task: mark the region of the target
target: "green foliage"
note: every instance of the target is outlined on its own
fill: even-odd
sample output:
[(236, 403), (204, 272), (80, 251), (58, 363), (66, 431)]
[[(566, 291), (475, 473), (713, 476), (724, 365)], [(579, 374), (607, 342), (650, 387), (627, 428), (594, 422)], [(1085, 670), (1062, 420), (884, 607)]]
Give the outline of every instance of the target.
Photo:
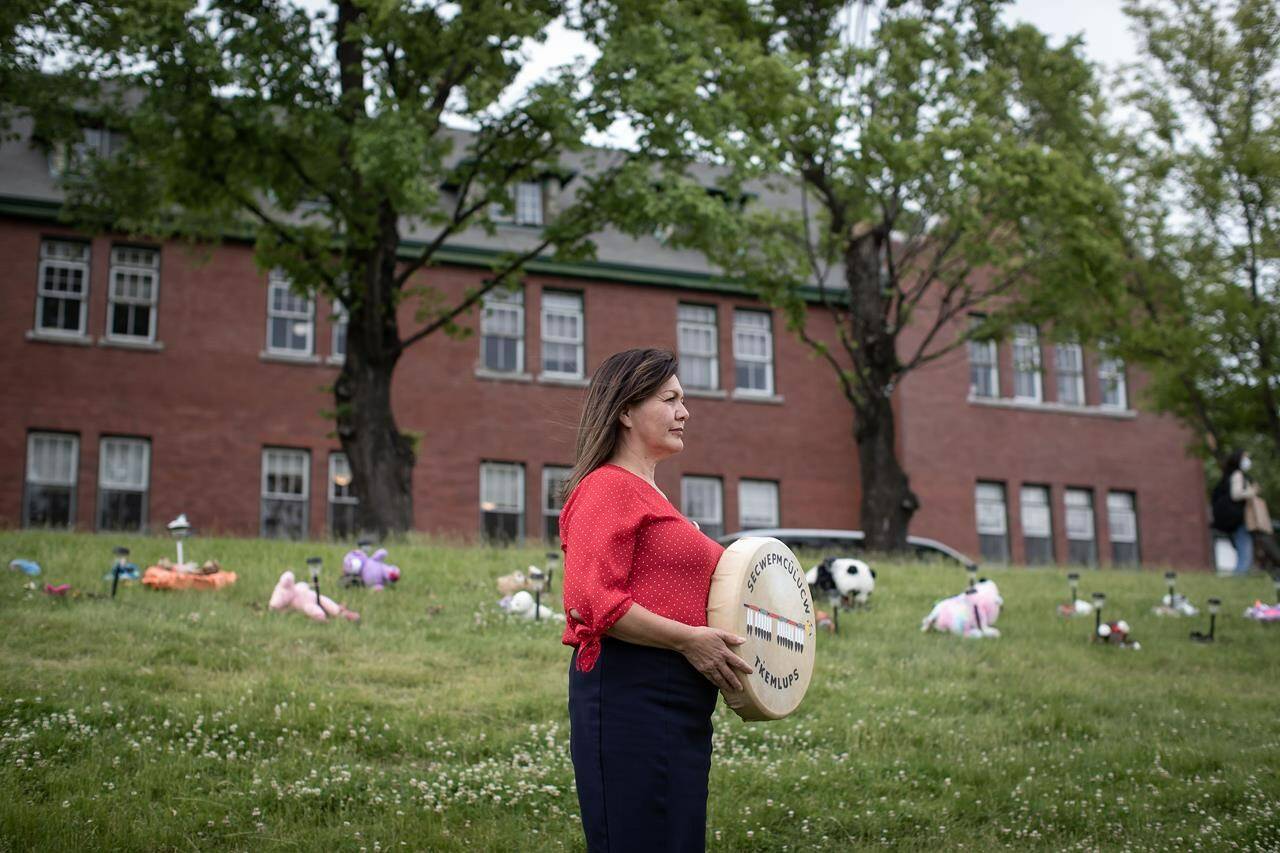
[(1280, 5), (1273, 0), (1243, 0), (1230, 6), (1199, 0), (1126, 3), (1139, 35), (1143, 62), (1125, 73), (1117, 122), (1126, 131), (1115, 172), (1127, 189), (1124, 211), (1129, 269), (1124, 305), (1102, 332), (1115, 337), (1117, 350), (1146, 367), (1152, 378), (1147, 393), (1152, 404), (1192, 425), (1205, 458), (1224, 457), (1234, 447), (1251, 448), (1272, 502), (1280, 500), (1280, 330), (1280, 125)]
[[(565, 703), (568, 657), (558, 625), (504, 619), (492, 579), (540, 560), (543, 548), (491, 549), (420, 540), (391, 548), (405, 575), (394, 591), (338, 590), (334, 582), (345, 546), (196, 537), (185, 544), (192, 559), (216, 558), (239, 579), (219, 593), (152, 592), (128, 583), (112, 602), (103, 575), (119, 542), (142, 564), (174, 554), (168, 539), (4, 531), (0, 552), (39, 560), (45, 582), (70, 582), (82, 595), (63, 600), (25, 589), (26, 575), (9, 571), (0, 580), (0, 849), (409, 850), (582, 850)], [(799, 712), (783, 722), (744, 724), (721, 707), (716, 712), (707, 841), (711, 850), (954, 849), (1173, 849), (1185, 847), (1275, 849), (1280, 811), (1274, 696), (1279, 633), (1237, 616), (1256, 597), (1271, 597), (1268, 580), (1182, 575), (1178, 587), (1198, 603), (1213, 594), (1224, 598), (1215, 645), (1192, 645), (1186, 635), (1207, 621), (1154, 617), (1149, 609), (1165, 591), (1159, 572), (1082, 571), (1081, 590), (1108, 592), (1107, 615), (1127, 620), (1144, 647), (1135, 653), (1088, 643), (1092, 619), (1061, 620), (1051, 614), (1068, 590), (1060, 570), (991, 569), (1006, 601), (999, 641), (966, 641), (916, 630), (934, 600), (963, 588), (963, 571), (936, 565), (878, 562), (878, 586), (870, 611), (842, 614), (840, 636), (819, 635), (815, 680)], [(314, 553), (324, 557), (322, 589), (362, 613), (361, 624), (320, 624), (264, 606), (279, 574)]]

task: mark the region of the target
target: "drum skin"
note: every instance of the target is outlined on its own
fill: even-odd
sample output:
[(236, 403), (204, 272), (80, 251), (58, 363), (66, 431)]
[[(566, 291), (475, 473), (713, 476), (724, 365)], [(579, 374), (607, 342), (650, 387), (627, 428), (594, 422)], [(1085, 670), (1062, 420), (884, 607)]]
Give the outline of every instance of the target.
[(733, 650), (753, 668), (751, 675), (743, 677), (742, 691), (723, 693), (727, 705), (746, 721), (781, 719), (794, 711), (802, 701), (811, 679), (815, 660), (815, 613), (804, 571), (793, 553), (780, 540), (763, 537), (750, 537), (737, 540), (725, 550), (712, 577), (707, 612), (708, 625), (746, 637), (746, 642)]

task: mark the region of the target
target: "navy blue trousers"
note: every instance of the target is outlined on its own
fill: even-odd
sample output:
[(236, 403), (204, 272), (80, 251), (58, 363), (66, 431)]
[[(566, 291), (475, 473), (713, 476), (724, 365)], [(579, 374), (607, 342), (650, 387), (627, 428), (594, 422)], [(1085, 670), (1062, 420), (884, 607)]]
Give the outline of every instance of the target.
[(576, 670), (576, 653), (570, 663), (569, 686), (570, 742), (581, 815), (588, 849), (593, 853), (704, 851), (705, 847), (706, 807), (711, 750), (712, 715), (719, 692), (677, 652), (636, 645), (605, 637), (600, 657), (590, 673)]

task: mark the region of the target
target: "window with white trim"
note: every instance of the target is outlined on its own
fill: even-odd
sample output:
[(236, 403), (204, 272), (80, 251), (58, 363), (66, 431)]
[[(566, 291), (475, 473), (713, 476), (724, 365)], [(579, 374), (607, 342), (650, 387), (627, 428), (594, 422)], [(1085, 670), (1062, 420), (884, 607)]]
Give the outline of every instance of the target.
[(545, 221), (545, 187), (542, 181), (517, 182), (510, 190), (507, 203), (495, 202), (490, 205), (489, 214), (492, 221), (532, 227), (542, 226)]
[[(970, 396), (977, 398), (998, 398), (1000, 394), (999, 384), (998, 343), (994, 340), (970, 340), (968, 344), (970, 367)], [(971, 328), (981, 324), (985, 318), (974, 314), (970, 319)]]
[(1083, 352), (1080, 344), (1073, 342), (1066, 342), (1055, 345), (1055, 368), (1057, 391), (1057, 402), (1068, 405), (1083, 406), (1086, 401), (1085, 394)]
[(310, 451), (279, 448), (264, 448), (262, 460), (260, 533), (263, 538), (303, 539), (308, 533)]
[(690, 520), (695, 522), (703, 533), (714, 540), (723, 534), (723, 500), (722, 481), (719, 477), (697, 476), (684, 476), (681, 482), (681, 505), (683, 514)]
[(331, 308), (331, 340), (330, 359), (338, 363), (346, 359), (349, 328), (349, 313), (341, 300), (333, 300)]
[(481, 354), (482, 366), (486, 371), (517, 374), (524, 372), (524, 334), (525, 326), (524, 293), (522, 289), (495, 288), (484, 295), (481, 322)]
[(1097, 564), (1096, 541), (1093, 495), (1091, 490), (1075, 488), (1064, 490), (1066, 536), (1068, 548), (1067, 558), (1069, 563), (1092, 566)]
[(1113, 565), (1136, 565), (1140, 563), (1136, 498), (1135, 492), (1113, 491), (1107, 494), (1109, 536), (1111, 544)]
[(547, 543), (559, 542), (559, 519), (564, 503), (561, 493), (564, 485), (570, 478), (572, 468), (560, 466), (544, 466), (542, 470), (542, 503), (544, 523), (544, 538)]
[(1007, 563), (1009, 558), (1008, 526), (1005, 493), (1005, 484), (996, 482), (977, 482), (975, 490), (975, 515), (981, 555), (984, 560), (997, 563)]
[(583, 343), (584, 337), (583, 298), (581, 294), (551, 291), (543, 291), (542, 298), (541, 324), (542, 326), (542, 375), (552, 378), (582, 379), (584, 375)]
[(38, 293), (36, 315), (36, 331), (45, 333), (83, 336), (86, 332), (90, 249), (89, 244), (75, 241), (48, 239), (42, 241), (38, 271)]
[(313, 352), (314, 330), (314, 301), (309, 297), (297, 294), (291, 288), (290, 281), (278, 270), (269, 275), (267, 333), (267, 353), (288, 356), (310, 356)]
[(716, 310), (713, 306), (682, 304), (677, 305), (677, 337), (681, 384), (687, 389), (714, 390), (718, 388), (718, 335)]
[(484, 541), (495, 544), (509, 544), (522, 541), (524, 536), (525, 494), (524, 465), (517, 463), (482, 462), (480, 473), (480, 492), (481, 536)]
[(76, 435), (63, 433), (33, 432), (28, 434), (26, 471), (23, 508), (23, 527), (69, 527), (74, 524), (75, 518), (79, 439)]
[(745, 530), (760, 528), (775, 528), (780, 526), (779, 516), (779, 490), (777, 481), (741, 479), (739, 483), (739, 501), (740, 529)]
[(1105, 408), (1118, 409), (1128, 409), (1125, 364), (1121, 358), (1103, 356), (1099, 361), (1098, 373), (1101, 390), (1101, 406)]
[(1037, 328), (1029, 324), (1019, 324), (1014, 327), (1012, 347), (1014, 382), (1014, 399), (1018, 401), (1039, 403), (1043, 401), (1041, 367), (1041, 355)]
[(147, 523), (150, 453), (150, 441), (138, 438), (110, 437), (101, 439), (99, 451), (98, 502), (97, 529), (115, 531), (143, 531)]
[(1050, 491), (1047, 486), (1025, 485), (1021, 487), (1020, 499), (1021, 523), (1024, 540), (1025, 560), (1028, 565), (1041, 565), (1054, 563), (1054, 556)]
[(109, 282), (107, 329), (106, 334), (109, 339), (133, 342), (155, 342), (156, 308), (158, 296), (160, 255), (159, 250), (135, 247), (117, 246), (112, 249)]
[(60, 144), (53, 147), (48, 151), (47, 164), (50, 178), (75, 177), (92, 157), (108, 157), (120, 148), (120, 140), (117, 135), (103, 128), (83, 127), (77, 141)]
[(329, 534), (336, 539), (351, 539), (357, 535), (357, 511), (359, 502), (352, 489), (352, 475), (348, 458), (344, 452), (334, 452), (329, 455), (328, 476)]
[(770, 313), (744, 309), (734, 309), (733, 342), (736, 392), (768, 396), (774, 394), (773, 364), (773, 342)]

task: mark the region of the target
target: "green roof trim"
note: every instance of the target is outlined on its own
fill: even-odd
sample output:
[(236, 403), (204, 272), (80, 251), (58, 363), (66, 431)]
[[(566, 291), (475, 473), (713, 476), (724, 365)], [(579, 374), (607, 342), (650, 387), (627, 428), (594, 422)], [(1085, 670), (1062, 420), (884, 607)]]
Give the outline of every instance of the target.
[[(558, 261), (549, 256), (541, 256), (526, 263), (524, 269), (528, 273), (589, 279), (593, 280), (754, 296), (751, 290), (739, 281), (706, 273), (683, 271), (666, 268), (604, 261)], [(477, 268), (491, 268), (510, 254), (507, 250), (452, 244), (447, 244), (438, 250), (434, 259), (436, 263)], [(0, 215), (59, 222), (62, 205), (57, 201), (0, 195)], [(416, 240), (402, 240), (398, 254), (405, 259), (414, 259), (427, 243)], [(820, 302), (817, 288), (803, 288), (802, 295), (808, 302)], [(228, 232), (228, 239), (250, 240), (249, 234)]]

